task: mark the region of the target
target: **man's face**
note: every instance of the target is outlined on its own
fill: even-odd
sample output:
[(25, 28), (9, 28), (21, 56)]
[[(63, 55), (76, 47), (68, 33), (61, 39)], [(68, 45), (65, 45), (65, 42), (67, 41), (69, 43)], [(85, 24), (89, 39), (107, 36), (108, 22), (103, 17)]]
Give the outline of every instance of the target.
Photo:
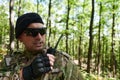
[[(24, 32), (20, 35), (19, 39), (22, 43), (23, 41), (23, 45), (24, 44), (26, 49), (30, 51), (38, 51), (43, 49), (45, 45), (45, 35), (46, 37), (45, 32), (46, 31), (42, 30), (45, 28), (43, 27), (44, 25), (40, 23), (31, 23)], [(45, 31), (44, 32), (43, 32), (41, 31)]]

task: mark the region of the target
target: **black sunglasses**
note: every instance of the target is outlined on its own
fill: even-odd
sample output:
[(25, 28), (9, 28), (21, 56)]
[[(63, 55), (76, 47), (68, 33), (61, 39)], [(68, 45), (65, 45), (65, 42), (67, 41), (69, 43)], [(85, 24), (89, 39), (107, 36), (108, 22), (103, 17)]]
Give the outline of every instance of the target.
[(25, 28), (27, 29), (23, 32), (26, 33), (27, 37), (28, 36), (36, 37), (38, 34), (39, 33), (42, 35), (46, 34), (46, 28), (44, 27), (40, 28)]

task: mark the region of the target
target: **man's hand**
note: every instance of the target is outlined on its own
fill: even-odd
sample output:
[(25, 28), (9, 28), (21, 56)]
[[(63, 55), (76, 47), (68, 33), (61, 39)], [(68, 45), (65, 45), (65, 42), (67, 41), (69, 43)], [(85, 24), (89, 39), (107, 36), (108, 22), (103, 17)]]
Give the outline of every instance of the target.
[(32, 80), (41, 76), (46, 73), (50, 72), (53, 68), (54, 63), (55, 59), (55, 57), (53, 55), (49, 54), (39, 54), (41, 55), (37, 56), (29, 66), (23, 68), (23, 76), (24, 80)]
[(54, 65), (55, 60), (55, 56), (51, 54), (48, 53), (47, 55), (49, 59), (51, 68), (52, 70)]

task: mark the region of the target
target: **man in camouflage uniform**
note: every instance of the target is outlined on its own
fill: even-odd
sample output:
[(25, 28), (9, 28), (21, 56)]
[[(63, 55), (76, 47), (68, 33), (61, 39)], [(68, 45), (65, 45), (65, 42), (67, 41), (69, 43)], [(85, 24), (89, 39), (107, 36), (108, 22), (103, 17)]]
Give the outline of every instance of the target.
[(65, 53), (57, 51), (52, 48), (46, 48), (45, 43), (46, 31), (46, 27), (45, 29), (44, 24), (41, 17), (36, 13), (28, 13), (24, 14), (17, 19), (15, 31), (16, 33), (16, 39), (17, 39), (25, 45), (25, 50), (21, 52), (14, 52), (10, 57), (10, 59), (9, 66), (5, 66), (5, 62), (2, 63), (0, 69), (0, 80), (83, 80), (78, 67), (73, 63), (69, 56)]

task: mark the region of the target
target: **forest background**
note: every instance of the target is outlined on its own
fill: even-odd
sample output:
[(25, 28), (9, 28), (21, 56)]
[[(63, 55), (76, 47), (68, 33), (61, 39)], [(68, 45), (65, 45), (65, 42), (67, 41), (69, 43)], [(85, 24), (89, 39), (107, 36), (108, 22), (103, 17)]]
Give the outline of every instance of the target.
[(60, 41), (59, 45), (58, 46), (58, 50), (64, 51), (65, 52), (71, 56), (79, 67), (81, 72), (86, 80), (120, 80), (120, 0), (0, 0), (0, 61), (3, 59), (6, 54), (11, 54), (13, 51), (22, 49), (22, 45), (16, 40), (14, 36), (14, 32), (15, 24), (16, 20), (21, 14), (29, 12), (36, 12), (41, 15), (44, 21), (47, 28), (47, 45), (50, 46), (54, 47), (60, 35), (62, 34), (64, 35)]

